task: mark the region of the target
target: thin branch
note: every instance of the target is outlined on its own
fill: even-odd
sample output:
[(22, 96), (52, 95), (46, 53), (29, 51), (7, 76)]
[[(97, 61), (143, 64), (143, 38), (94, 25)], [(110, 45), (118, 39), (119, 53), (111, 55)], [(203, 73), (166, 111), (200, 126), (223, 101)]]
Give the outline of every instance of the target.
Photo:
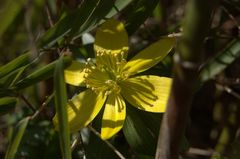
[(193, 155), (197, 155), (201, 156), (210, 157), (214, 154), (214, 151), (212, 150), (208, 150), (196, 148), (191, 147), (191, 149), (190, 147), (187, 153), (188, 154)]
[(19, 95), (19, 96), (26, 104), (34, 113), (36, 110), (32, 104), (26, 99), (24, 95), (20, 94)]
[(76, 146), (80, 144), (80, 142), (81, 134), (79, 133), (76, 138), (76, 140), (75, 138), (71, 146), (71, 150), (73, 151), (76, 147)]
[(230, 85), (228, 86), (233, 85), (239, 85), (240, 83), (240, 78), (228, 78), (224, 77), (224, 78), (219, 77), (221, 78), (216, 78), (216, 82), (222, 85)]
[(230, 13), (229, 12), (224, 6), (221, 6), (222, 9), (226, 12), (229, 17), (235, 24), (239, 29), (240, 27), (237, 20), (236, 20), (234, 16)]
[(216, 84), (217, 88), (226, 92), (230, 94), (236, 98), (240, 100), (240, 94), (239, 94), (233, 90), (233, 89), (228, 86), (219, 84)]
[[(110, 142), (106, 140), (101, 140), (107, 144), (107, 147), (108, 145), (110, 149), (111, 148), (120, 159), (127, 159), (121, 154), (122, 153), (118, 151)], [(101, 139), (101, 136), (98, 131), (93, 128), (92, 126), (88, 126), (89, 129), (97, 136)]]
[(49, 7), (47, 4), (45, 8), (47, 16), (50, 27), (53, 27), (54, 23), (53, 24), (53, 19), (50, 12)]
[(82, 149), (84, 156), (83, 154), (83, 159), (86, 159), (86, 152), (83, 141), (82, 137), (81, 132), (78, 132), (76, 139), (75, 138), (71, 146), (71, 151), (75, 151), (73, 150), (79, 145), (80, 145)]
[(52, 93), (49, 97), (48, 96), (46, 100), (45, 100), (37, 111), (35, 111), (35, 113), (30, 116), (30, 119), (33, 119), (37, 117), (47, 105), (51, 100), (54, 96), (54, 93)]
[(182, 37), (183, 33), (182, 35), (182, 32), (174, 33), (173, 31), (173, 33), (166, 35), (169, 37), (178, 37), (176, 38), (181, 37)]
[[(35, 108), (31, 109), (33, 108), (29, 108), (33, 111), (34, 111), (34, 113), (30, 115), (25, 117), (19, 121), (17, 122), (19, 123), (26, 119), (27, 118), (30, 120), (32, 120), (36, 118), (42, 111), (50, 101), (53, 97), (54, 95), (55, 94), (51, 94), (46, 100), (46, 101), (42, 103), (42, 104), (39, 108), (39, 109), (35, 111)], [(23, 96), (19, 95), (20, 98), (24, 100), (25, 103), (29, 103), (27, 104), (29, 107), (33, 107), (27, 99)], [(0, 126), (0, 129), (2, 129), (8, 126), (7, 124), (3, 126)]]

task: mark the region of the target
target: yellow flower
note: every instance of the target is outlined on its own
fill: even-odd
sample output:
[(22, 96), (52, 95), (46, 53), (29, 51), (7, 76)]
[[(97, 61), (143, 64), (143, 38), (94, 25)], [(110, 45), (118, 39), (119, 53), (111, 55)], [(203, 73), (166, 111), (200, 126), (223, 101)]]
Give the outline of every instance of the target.
[[(73, 61), (72, 65), (65, 70), (65, 77), (66, 83), (76, 86), (85, 85), (88, 89), (75, 96), (69, 101), (67, 106), (69, 126), (72, 133), (88, 125), (96, 116), (104, 105), (104, 111), (102, 120), (101, 135), (102, 139), (108, 139), (118, 132), (123, 126), (126, 115), (126, 105), (123, 99), (124, 98), (132, 105), (139, 109), (151, 112), (164, 112), (169, 93), (171, 83), (171, 79), (166, 77), (161, 77), (150, 75), (135, 76), (136, 74), (144, 71), (155, 65), (165, 57), (171, 49), (175, 41), (173, 38), (164, 38), (154, 43), (139, 53), (128, 62), (125, 60), (128, 50), (128, 36), (123, 24), (113, 19), (110, 19), (103, 24), (97, 31), (94, 45), (94, 49), (96, 54), (96, 62), (94, 62), (90, 59), (88, 59), (86, 64), (75, 61)], [(53, 120), (57, 128), (58, 125), (56, 115)]]

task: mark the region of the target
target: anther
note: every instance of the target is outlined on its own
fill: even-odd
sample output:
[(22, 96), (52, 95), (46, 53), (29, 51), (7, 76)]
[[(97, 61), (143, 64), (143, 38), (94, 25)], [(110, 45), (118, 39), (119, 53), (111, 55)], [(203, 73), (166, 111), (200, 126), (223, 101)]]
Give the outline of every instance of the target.
[(105, 94), (105, 96), (107, 96), (111, 94), (113, 92), (111, 91), (106, 91)]
[(106, 84), (110, 84), (114, 82), (112, 80), (109, 80), (105, 81)]
[(87, 62), (91, 62), (92, 60), (93, 59), (89, 58), (88, 57)]
[(125, 53), (122, 51), (121, 50), (121, 55), (123, 59)]

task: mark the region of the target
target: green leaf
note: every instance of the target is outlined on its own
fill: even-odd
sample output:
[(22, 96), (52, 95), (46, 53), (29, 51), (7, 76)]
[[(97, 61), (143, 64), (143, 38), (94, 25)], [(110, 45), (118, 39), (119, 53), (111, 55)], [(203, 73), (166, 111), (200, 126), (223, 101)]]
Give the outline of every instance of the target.
[(77, 34), (79, 34), (76, 36), (79, 36), (86, 32), (88, 32), (95, 28), (97, 25), (102, 23), (105, 21), (104, 18), (110, 18), (126, 7), (129, 3), (133, 1), (134, 0), (124, 0), (126, 1), (119, 0), (113, 1), (99, 0), (95, 3), (97, 3), (97, 5), (88, 16), (87, 19), (79, 29)]
[[(90, 31), (91, 30), (106, 16), (113, 6), (114, 5), (114, 1), (99, 0), (95, 0), (95, 4), (93, 6), (92, 10), (87, 14), (86, 18), (81, 25), (75, 26), (74, 26), (72, 31), (71, 34), (74, 34), (78, 32), (79, 35), (77, 36), (81, 35), (81, 33)], [(85, 8), (90, 5), (89, 3), (93, 4), (89, 1)]]
[(0, 68), (0, 78), (1, 78), (6, 75), (14, 71), (22, 66), (26, 65), (29, 62), (28, 53), (26, 53), (22, 55), (13, 60), (5, 65), (1, 67)]
[(155, 153), (160, 125), (161, 114), (151, 113), (138, 110), (132, 106), (128, 106), (127, 109), (127, 116), (124, 124), (123, 131), (127, 141), (132, 148), (137, 152), (141, 154), (149, 155), (153, 156)]
[(14, 85), (18, 79), (22, 74), (27, 67), (29, 65), (24, 65), (26, 66), (23, 66), (13, 71), (0, 79), (0, 85), (2, 85), (2, 88), (8, 88)]
[[(119, 158), (111, 148), (100, 138), (100, 133), (98, 137), (92, 130), (89, 130), (90, 132), (88, 137), (86, 136), (83, 135), (87, 133), (81, 133), (83, 138), (88, 138), (88, 142), (85, 146), (85, 150), (86, 158), (89, 159), (119, 159)], [(93, 121), (91, 126), (97, 131), (100, 132), (101, 128), (102, 117), (103, 115), (104, 110), (103, 108)], [(127, 152), (127, 148), (125, 151), (120, 151), (124, 148), (120, 147), (124, 145), (121, 142), (120, 144), (116, 141), (121, 140), (122, 142), (122, 139), (118, 139), (116, 136), (107, 141), (110, 142), (118, 151), (126, 153)], [(82, 129), (82, 132), (85, 130), (83, 129)], [(126, 155), (124, 154), (123, 154), (124, 156)]]
[(2, 11), (1, 9), (0, 16), (1, 23), (0, 28), (0, 38), (9, 27), (17, 16), (24, 6), (25, 3), (26, 5), (27, 0), (6, 0), (4, 6)]
[(56, 65), (54, 73), (54, 82), (55, 100), (55, 104), (56, 112), (58, 115), (59, 131), (60, 145), (62, 152), (63, 158), (66, 159), (71, 159), (70, 139), (70, 135), (68, 121), (67, 110), (66, 105), (67, 107), (67, 99), (66, 86), (64, 78), (64, 66), (63, 59), (62, 55), (56, 64)]
[(152, 1), (146, 0), (138, 0), (134, 6), (134, 9), (132, 10), (133, 11), (127, 14), (130, 15), (127, 20), (126, 27), (126, 29), (129, 34), (133, 34), (144, 21), (152, 14), (154, 9), (157, 5), (159, 1), (160, 0), (150, 0)]
[[(86, 157), (89, 159), (119, 159), (119, 157), (114, 153), (112, 149), (110, 149), (108, 145), (101, 140), (101, 139), (91, 132), (90, 135), (89, 139), (89, 143), (87, 144), (85, 148), (86, 150)], [(110, 140), (112, 141), (108, 141), (112, 144), (114, 143), (114, 139)]]
[(119, 12), (132, 2), (135, 0), (116, 0), (113, 7), (110, 12), (106, 15), (106, 18), (110, 18)]
[[(58, 61), (58, 60), (55, 61), (37, 70), (29, 75), (28, 76), (17, 83), (16, 84), (13, 88), (17, 90), (22, 89), (37, 83), (43, 80), (45, 80), (53, 76), (55, 66)], [(71, 58), (69, 57), (64, 57), (63, 59), (64, 67), (67, 67), (71, 62)]]
[(9, 144), (5, 157), (5, 159), (14, 159), (20, 143), (22, 139), (24, 133), (29, 121), (29, 118), (24, 118), (23, 120), (19, 122), (16, 128), (13, 133), (15, 134), (12, 136), (10, 141)]
[(218, 74), (224, 70), (226, 68), (236, 59), (240, 56), (240, 40), (238, 39), (233, 41), (227, 46), (228, 47), (212, 60), (207, 63), (203, 68), (200, 74), (200, 77), (202, 81), (206, 81), (210, 79), (212, 79)]
[(17, 102), (17, 98), (13, 97), (2, 97), (4, 98), (0, 98), (0, 115), (6, 114), (7, 113), (13, 110), (14, 109)]
[(72, 12), (67, 15), (59, 21), (57, 22), (55, 26), (51, 28), (44, 34), (42, 38), (40, 38), (39, 45), (41, 47), (45, 47), (45, 48), (53, 46), (58, 40), (67, 35), (69, 35), (72, 37), (77, 34), (77, 36), (81, 36), (83, 32), (84, 33), (89, 31), (95, 27), (99, 24), (103, 22), (102, 20), (106, 17), (111, 17), (118, 12), (114, 9), (115, 6), (119, 10), (123, 9), (125, 6), (131, 2), (131, 0), (127, 0), (126, 2), (119, 2), (123, 0), (119, 0), (115, 1), (95, 0), (87, 0), (89, 1), (84, 1), (80, 8), (79, 8)]

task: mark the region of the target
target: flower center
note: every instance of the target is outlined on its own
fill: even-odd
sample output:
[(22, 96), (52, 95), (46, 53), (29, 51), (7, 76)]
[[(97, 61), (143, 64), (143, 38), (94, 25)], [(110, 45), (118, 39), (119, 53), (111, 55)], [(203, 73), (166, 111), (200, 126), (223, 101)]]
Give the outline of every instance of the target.
[[(111, 58), (108, 54), (107, 58), (105, 58), (101, 59), (101, 61), (97, 61), (96, 64), (90, 59), (87, 60), (86, 67), (84, 70), (85, 74), (84, 78), (85, 78), (86, 87), (91, 89), (97, 93), (102, 92), (106, 95), (108, 95), (112, 93), (116, 93), (116, 94), (120, 93), (121, 89), (119, 85), (118, 86), (118, 82), (126, 79), (127, 78), (126, 74), (122, 74), (122, 69), (126, 62), (124, 58), (121, 58), (121, 60), (118, 56), (112, 55), (112, 57)], [(97, 57), (97, 60), (99, 60), (99, 57)], [(104, 62), (101, 62), (103, 59), (104, 59)]]

